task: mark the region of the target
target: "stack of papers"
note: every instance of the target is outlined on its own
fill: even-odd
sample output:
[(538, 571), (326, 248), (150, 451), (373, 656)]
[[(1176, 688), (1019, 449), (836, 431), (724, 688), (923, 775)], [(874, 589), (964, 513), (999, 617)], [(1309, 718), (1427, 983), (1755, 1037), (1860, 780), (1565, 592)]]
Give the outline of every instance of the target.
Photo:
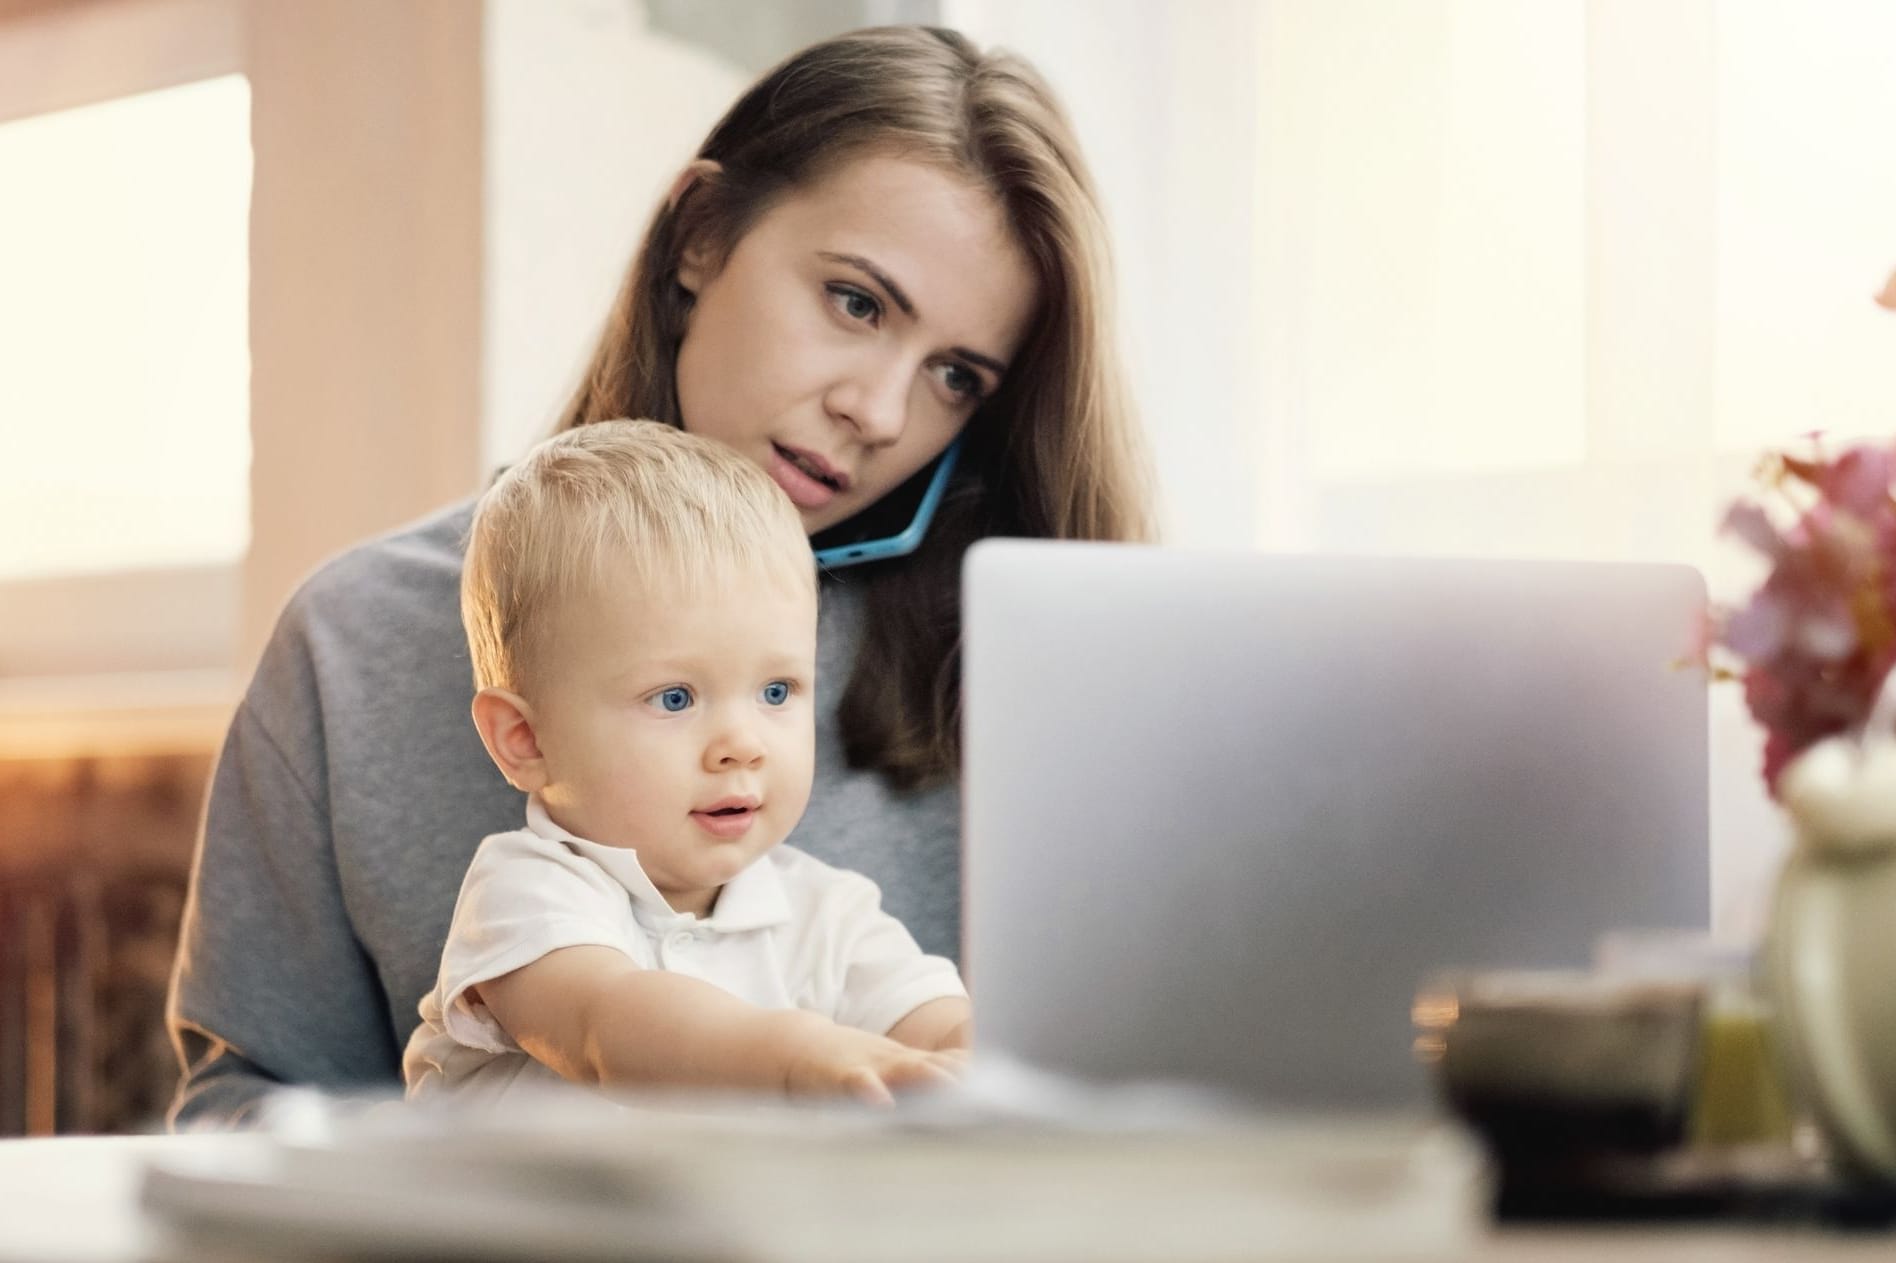
[(1013, 1073), (973, 1075), (966, 1089), (912, 1100), (893, 1110), (793, 1106), (773, 1102), (664, 1098), (619, 1105), (582, 1092), (550, 1096), (524, 1110), (474, 1113), (298, 1096), (278, 1102), (266, 1143), (244, 1155), (186, 1154), (148, 1170), (142, 1203), (163, 1237), (159, 1259), (368, 1258), (761, 1260), (767, 1263), (888, 1263), (892, 1260), (1166, 1260), (1461, 1257), (1483, 1229), (1489, 1188), (1478, 1149), (1457, 1130), (1413, 1120), (1264, 1118), (1168, 1091), (1092, 1091)]

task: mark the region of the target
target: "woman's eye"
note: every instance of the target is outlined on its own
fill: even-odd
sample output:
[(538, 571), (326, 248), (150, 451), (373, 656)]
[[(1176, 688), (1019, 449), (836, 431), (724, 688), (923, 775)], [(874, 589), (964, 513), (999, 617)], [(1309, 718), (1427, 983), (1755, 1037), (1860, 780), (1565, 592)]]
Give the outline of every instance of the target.
[(661, 709), (673, 713), (680, 712), (688, 708), (693, 700), (691, 690), (682, 686), (674, 686), (655, 694), (651, 700)]
[(763, 701), (772, 706), (782, 706), (791, 698), (792, 686), (786, 681), (773, 681), (765, 686), (761, 694)]
[(982, 382), (980, 376), (962, 364), (950, 362), (942, 366), (941, 378), (945, 386), (959, 399), (978, 402), (983, 396)]
[(873, 323), (880, 317), (881, 305), (874, 297), (855, 287), (838, 284), (833, 284), (827, 287), (833, 303), (843, 314), (853, 320)]

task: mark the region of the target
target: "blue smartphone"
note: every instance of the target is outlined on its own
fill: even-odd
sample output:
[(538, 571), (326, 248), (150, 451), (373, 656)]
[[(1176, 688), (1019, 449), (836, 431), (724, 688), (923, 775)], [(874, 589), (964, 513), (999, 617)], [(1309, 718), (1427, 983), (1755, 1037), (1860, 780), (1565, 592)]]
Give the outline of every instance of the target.
[(961, 442), (958, 437), (931, 466), (922, 469), (887, 495), (852, 518), (811, 537), (816, 563), (827, 570), (907, 555), (920, 545), (945, 493), (946, 486), (958, 458)]

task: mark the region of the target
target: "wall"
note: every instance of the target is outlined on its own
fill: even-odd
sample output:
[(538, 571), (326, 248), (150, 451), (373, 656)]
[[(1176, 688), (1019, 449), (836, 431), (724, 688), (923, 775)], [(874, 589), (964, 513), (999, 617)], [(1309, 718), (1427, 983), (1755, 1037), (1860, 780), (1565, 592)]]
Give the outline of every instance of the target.
[(482, 299), (481, 460), (488, 470), (508, 462), (547, 431), (575, 384), (642, 232), (659, 200), (712, 125), (756, 74), (794, 50), (840, 31), (888, 21), (933, 21), (940, 6), (931, 0), (806, 0), (762, 6), (733, 0), (643, 3), (636, 0), (486, 0), (485, 12)]
[(1064, 102), (1097, 182), (1116, 256), (1120, 321), (1128, 371), (1157, 459), (1166, 541), (1177, 544), (1246, 546), (1258, 537), (1266, 500), (1258, 471), (1276, 467), (1263, 453), (1272, 436), (1260, 426), (1255, 165), (1259, 5), (1253, 0), (1197, 0), (1192, 4), (1158, 5), (1138, 0), (1101, 0), (1076, 21), (1073, 6), (1044, 0), (948, 0), (944, 18), (980, 42), (1014, 49), (1032, 60)]
[(256, 164), (251, 218), (252, 546), (245, 564), (241, 675), (265, 640), (283, 599), (310, 568), (335, 551), (468, 493), (477, 484), (482, 223), (480, 27), (459, 0), (275, 0), (246, 9), (246, 72), (251, 76)]
[(603, 0), (490, 0), (485, 6), (485, 156), (482, 191), (487, 217), (482, 249), (481, 461), (488, 470), (507, 462), (547, 430), (575, 382), (647, 220), (670, 181), (748, 77), (728, 60), (649, 29), (640, 6)]

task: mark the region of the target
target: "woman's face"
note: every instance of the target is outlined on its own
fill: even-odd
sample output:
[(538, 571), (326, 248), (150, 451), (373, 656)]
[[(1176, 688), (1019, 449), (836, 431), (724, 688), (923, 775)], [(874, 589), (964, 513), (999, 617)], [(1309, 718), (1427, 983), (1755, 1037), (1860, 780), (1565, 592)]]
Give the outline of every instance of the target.
[(781, 199), (760, 218), (715, 273), (698, 250), (687, 249), (678, 277), (695, 298), (677, 361), (677, 388), (684, 429), (732, 445), (763, 467), (790, 496), (811, 534), (847, 519), (895, 488), (945, 449), (984, 398), (997, 389), (1026, 332), (1038, 296), (1035, 278), (992, 196), (934, 168), (895, 158), (865, 157)]

